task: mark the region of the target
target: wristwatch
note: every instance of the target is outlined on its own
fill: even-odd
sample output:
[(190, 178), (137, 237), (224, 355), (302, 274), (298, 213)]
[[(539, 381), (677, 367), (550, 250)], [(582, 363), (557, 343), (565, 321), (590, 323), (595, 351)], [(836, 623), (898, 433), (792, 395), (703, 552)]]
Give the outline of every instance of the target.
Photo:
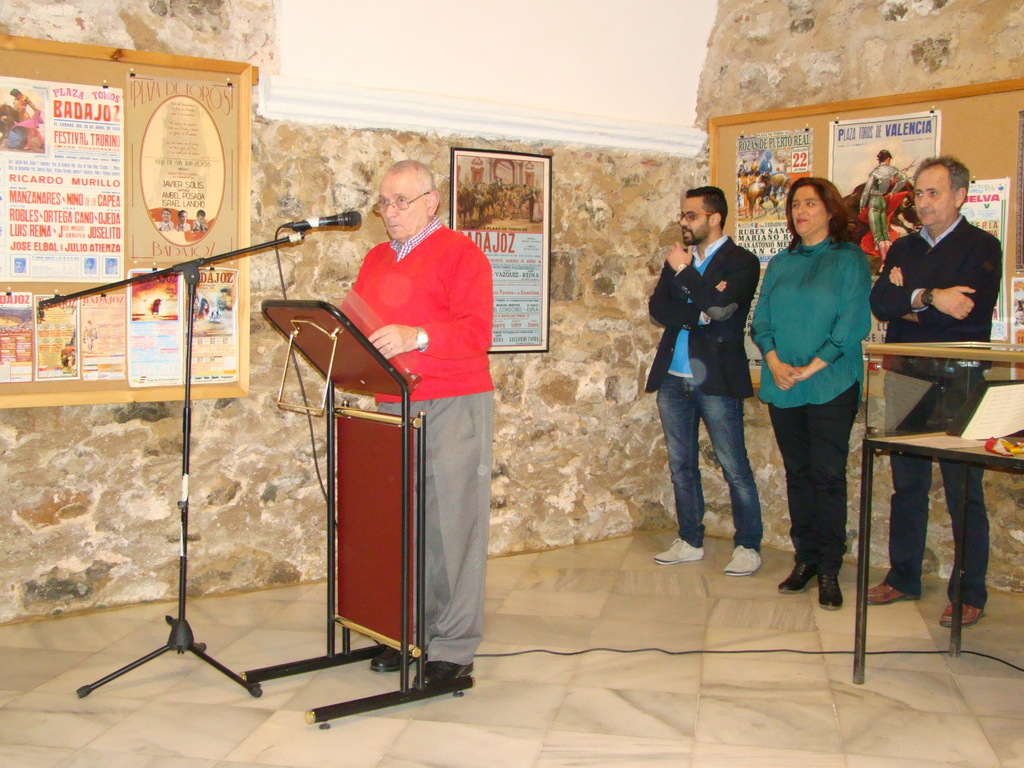
[(928, 288), (924, 290), (921, 294), (920, 298), (923, 306), (927, 307), (932, 305), (933, 299), (933, 289)]
[(419, 352), (423, 353), (427, 350), (429, 343), (429, 336), (423, 328), (417, 328), (416, 341), (416, 346)]

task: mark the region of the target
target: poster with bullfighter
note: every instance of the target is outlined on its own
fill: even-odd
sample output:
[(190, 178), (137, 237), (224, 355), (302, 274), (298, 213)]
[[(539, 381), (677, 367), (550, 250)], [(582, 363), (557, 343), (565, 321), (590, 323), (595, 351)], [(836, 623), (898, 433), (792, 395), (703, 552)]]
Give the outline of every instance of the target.
[(790, 237), (787, 230), (785, 211), (785, 199), (790, 186), (796, 179), (810, 175), (812, 164), (812, 130), (802, 129), (740, 136), (737, 140), (736, 201), (736, 242), (757, 255), (763, 267), (772, 256), (788, 244)]
[(14, 79), (0, 76), (0, 277), (19, 282), (102, 282), (123, 277), (124, 238), (123, 229), (123, 128), (122, 90), (106, 86)]
[(941, 114), (937, 110), (922, 113), (837, 121), (831, 123), (829, 177), (843, 196), (855, 226), (855, 240), (868, 256), (873, 271), (878, 272), (893, 241), (920, 228), (914, 205), (913, 176), (922, 160), (940, 154)]

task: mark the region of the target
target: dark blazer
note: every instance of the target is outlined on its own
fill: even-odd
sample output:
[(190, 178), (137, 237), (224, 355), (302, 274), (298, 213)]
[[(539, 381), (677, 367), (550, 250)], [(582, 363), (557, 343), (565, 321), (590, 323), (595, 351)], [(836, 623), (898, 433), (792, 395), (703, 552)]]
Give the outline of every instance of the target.
[[(706, 395), (742, 398), (750, 397), (753, 393), (749, 367), (744, 347), (744, 333), (747, 318), (760, 275), (760, 266), (757, 256), (737, 245), (729, 238), (714, 254), (703, 276), (692, 264), (678, 274), (666, 263), (649, 302), (651, 319), (665, 328), (646, 385), (646, 392), (656, 391), (668, 373), (679, 331), (685, 329), (689, 331), (688, 349), (695, 383)], [(724, 321), (713, 321), (706, 325), (699, 325), (700, 313), (711, 307), (728, 305), (734, 301), (739, 306), (734, 314)], [(725, 291), (720, 292), (714, 287), (724, 280), (728, 283)]]
[[(1002, 278), (1002, 251), (998, 239), (964, 219), (933, 248), (917, 232), (897, 239), (888, 252), (883, 271), (873, 286), (870, 296), (870, 307), (876, 318), (888, 322), (885, 342), (891, 343), (989, 341), (994, 307), (997, 300)], [(912, 314), (918, 321), (903, 319), (910, 312), (913, 292), (920, 288), (926, 289), (947, 288), (961, 285), (976, 289), (970, 296), (975, 303), (971, 313), (963, 320), (958, 320), (931, 307)], [(894, 286), (888, 276), (895, 266), (902, 270), (904, 286)]]

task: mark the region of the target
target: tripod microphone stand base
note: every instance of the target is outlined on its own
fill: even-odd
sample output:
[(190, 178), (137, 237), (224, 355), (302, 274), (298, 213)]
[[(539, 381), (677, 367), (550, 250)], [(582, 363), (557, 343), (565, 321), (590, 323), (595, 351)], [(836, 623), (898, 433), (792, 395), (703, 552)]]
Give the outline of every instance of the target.
[[(286, 243), (294, 243), (302, 240), (301, 232), (290, 236), (205, 258), (194, 259), (161, 270), (63, 296), (52, 296), (50, 303), (64, 302), (101, 292), (130, 285), (162, 275), (179, 274), (186, 287), (184, 363), (183, 377), (184, 391), (182, 415), (182, 496), (178, 504), (180, 515), (178, 595), (178, 609), (177, 618), (166, 616), (171, 631), (167, 643), (161, 647), (93, 683), (77, 689), (78, 698), (83, 698), (99, 687), (171, 650), (181, 654), (189, 651), (243, 687), (254, 697), (262, 696), (262, 691), (258, 682), (249, 682), (205, 653), (206, 644), (195, 642), (193, 633), (185, 618), (189, 505), (188, 493), (191, 444), (192, 400), (192, 362), (197, 286), (200, 281), (200, 267)], [(50, 306), (44, 301), (39, 308)]]
[(91, 684), (80, 687), (77, 691), (78, 698), (84, 698), (97, 688), (150, 661), (165, 653), (173, 650), (180, 654), (191, 652), (244, 688), (256, 699), (263, 695), (260, 683), (247, 681), (205, 653), (206, 647), (205, 643), (195, 643), (191, 627), (186, 620), (167, 616), (165, 618), (171, 629), (167, 643), (159, 648)]

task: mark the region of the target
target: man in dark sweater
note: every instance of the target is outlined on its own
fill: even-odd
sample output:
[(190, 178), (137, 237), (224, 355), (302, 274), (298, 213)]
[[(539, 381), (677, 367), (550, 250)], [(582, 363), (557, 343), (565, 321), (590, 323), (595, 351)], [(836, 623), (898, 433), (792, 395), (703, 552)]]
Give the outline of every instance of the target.
[[(993, 314), (1002, 278), (1002, 252), (998, 239), (967, 222), (960, 214), (971, 178), (968, 169), (955, 158), (944, 156), (923, 161), (914, 179), (916, 208), (924, 229), (895, 241), (888, 252), (885, 267), (870, 294), (871, 308), (877, 319), (888, 322), (885, 343), (989, 341)], [(883, 582), (868, 591), (868, 603), (877, 605), (919, 598), (932, 474), (931, 459), (892, 454), (891, 461), (894, 492), (892, 497), (889, 544), (890, 569)], [(967, 529), (962, 624), (971, 626), (981, 618), (987, 597), (985, 585), (989, 544), (989, 530), (983, 495), (982, 468), (958, 462), (940, 461), (946, 500), (956, 532), (963, 521)], [(951, 416), (942, 405), (965, 397), (969, 389), (982, 378), (979, 369), (951, 364), (924, 366), (919, 359), (898, 359), (907, 370), (899, 371), (932, 383), (921, 404), (904, 419), (904, 426), (924, 431), (943, 430)], [(943, 627), (952, 624), (952, 603), (939, 619)], [(967, 491), (966, 510), (964, 506), (965, 482)]]
[(703, 559), (704, 503), (699, 466), (698, 425), (703, 420), (729, 488), (735, 529), (734, 554), (724, 573), (733, 576), (749, 576), (759, 569), (762, 528), (760, 504), (745, 446), (743, 419), (743, 399), (753, 394), (750, 373), (743, 342), (745, 323), (760, 275), (758, 258), (722, 234), (728, 208), (723, 191), (716, 187), (701, 187), (685, 193), (680, 220), (685, 246), (677, 242), (670, 250), (648, 308), (653, 319), (665, 328), (646, 386), (648, 392), (658, 391), (657, 401), (666, 441), (680, 535), (668, 550), (654, 557), (663, 566)]

